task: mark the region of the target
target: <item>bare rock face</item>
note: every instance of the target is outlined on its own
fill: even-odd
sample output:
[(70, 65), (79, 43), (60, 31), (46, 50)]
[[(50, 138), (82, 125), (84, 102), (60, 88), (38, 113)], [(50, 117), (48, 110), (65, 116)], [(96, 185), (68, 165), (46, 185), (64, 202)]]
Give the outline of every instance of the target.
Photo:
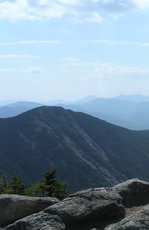
[(109, 226), (104, 229), (107, 230), (139, 230), (143, 229), (141, 230), (149, 229), (149, 205), (145, 206), (142, 210), (138, 211), (127, 217), (123, 219), (119, 222), (115, 224)]
[(4, 229), (11, 230), (64, 230), (65, 228), (65, 226), (61, 219), (57, 216), (53, 216), (43, 212), (39, 212), (39, 213), (34, 214), (19, 220), (15, 222), (15, 223), (8, 226)]
[(131, 230), (149, 229), (149, 183), (138, 179), (132, 179), (111, 188), (94, 188), (85, 190), (72, 194), (61, 202), (54, 198), (35, 198), (13, 195), (0, 195), (0, 223), (2, 227), (5, 226), (5, 230), (77, 230), (97, 230), (101, 229), (110, 230)]
[(24, 217), (40, 211), (49, 206), (58, 202), (58, 199), (54, 198), (37, 198), (15, 195), (0, 195), (0, 226), (5, 226), (15, 221)]
[(105, 217), (108, 218), (113, 218), (117, 217), (124, 216), (125, 210), (124, 212), (124, 207), (121, 205), (122, 201), (122, 199), (118, 193), (109, 188), (93, 188), (95, 189), (90, 189), (86, 190), (73, 194), (68, 198), (56, 204), (51, 206), (44, 210), (45, 213), (48, 213), (52, 215), (58, 215), (62, 220), (65, 224), (74, 224), (83, 222), (85, 223), (89, 221), (97, 221), (95, 220), (101, 221), (99, 220)]
[(118, 192), (123, 199), (123, 203), (125, 207), (129, 207), (141, 205), (145, 205), (149, 203), (149, 184), (148, 182), (137, 179), (133, 179), (126, 181), (117, 185), (113, 187), (113, 190)]

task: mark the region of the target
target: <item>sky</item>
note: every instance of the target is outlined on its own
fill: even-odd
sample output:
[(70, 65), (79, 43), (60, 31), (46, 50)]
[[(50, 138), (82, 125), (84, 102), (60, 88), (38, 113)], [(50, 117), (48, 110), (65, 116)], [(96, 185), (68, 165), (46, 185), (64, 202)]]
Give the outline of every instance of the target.
[(62, 99), (72, 101), (91, 95), (102, 97), (112, 97), (123, 94), (138, 94), (149, 95), (149, 0), (0, 0), (0, 100), (20, 100), (43, 101)]

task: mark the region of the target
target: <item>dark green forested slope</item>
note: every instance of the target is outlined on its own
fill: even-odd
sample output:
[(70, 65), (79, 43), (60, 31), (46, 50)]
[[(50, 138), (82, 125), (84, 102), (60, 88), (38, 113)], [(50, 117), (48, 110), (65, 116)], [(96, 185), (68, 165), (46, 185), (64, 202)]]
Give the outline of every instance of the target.
[(134, 177), (149, 179), (149, 131), (132, 131), (116, 126), (82, 113), (78, 113), (58, 107), (44, 107), (46, 106), (31, 110), (13, 118), (0, 119), (0, 174), (7, 175), (16, 175), (20, 176), (28, 182), (33, 182), (39, 179), (43, 172), (56, 167), (59, 178), (68, 184), (68, 190), (73, 191), (89, 187), (111, 185), (123, 180)]

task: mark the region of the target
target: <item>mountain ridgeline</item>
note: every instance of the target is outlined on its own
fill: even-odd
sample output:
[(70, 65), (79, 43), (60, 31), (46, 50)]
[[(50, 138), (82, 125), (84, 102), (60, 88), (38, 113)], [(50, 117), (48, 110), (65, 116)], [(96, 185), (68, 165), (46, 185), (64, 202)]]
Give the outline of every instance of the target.
[(17, 175), (23, 178), (26, 182), (31, 183), (39, 180), (42, 173), (53, 168), (57, 168), (59, 178), (66, 183), (69, 191), (74, 191), (90, 187), (95, 187), (113, 185), (126, 179), (136, 177), (143, 179), (149, 180), (149, 131), (133, 131), (113, 125), (104, 121), (80, 112), (74, 112), (58, 107), (51, 107), (44, 106), (34, 109), (12, 118), (0, 118), (0, 174), (5, 175)]
[(51, 106), (60, 106), (66, 109), (69, 109), (73, 111), (79, 112), (83, 112), (104, 120), (113, 124), (130, 129), (135, 130), (149, 130), (149, 96), (136, 95), (132, 95), (128, 96), (123, 95), (118, 97), (110, 98), (97, 98), (93, 96), (89, 96), (81, 100), (71, 103), (67, 101), (55, 100), (57, 101), (48, 101), (39, 103), (30, 101), (20, 101), (13, 103), (8, 104), (8, 102), (4, 102), (0, 101), (0, 118), (6, 118), (15, 116), (27, 111), (44, 105)]

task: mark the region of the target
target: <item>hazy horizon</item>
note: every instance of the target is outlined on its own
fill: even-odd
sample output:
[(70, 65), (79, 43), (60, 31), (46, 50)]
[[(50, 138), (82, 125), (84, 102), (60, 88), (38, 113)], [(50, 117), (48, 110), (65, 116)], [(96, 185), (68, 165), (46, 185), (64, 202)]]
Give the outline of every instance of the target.
[(125, 95), (136, 94), (149, 95), (149, 66), (148, 62), (149, 58), (149, 32), (148, 28), (149, 10), (149, 0), (65, 0), (1, 0), (0, 5), (0, 100), (23, 100), (36, 101), (61, 100), (75, 101), (84, 98), (89, 95), (94, 95), (98, 97), (113, 97), (124, 94)]
[(135, 101), (136, 98), (136, 102), (139, 101), (137, 102), (149, 101), (149, 95), (137, 94), (131, 94), (125, 95), (127, 94), (122, 94), (120, 95), (103, 97), (92, 95), (87, 95), (84, 97), (77, 98), (73, 100), (72, 100), (61, 98), (50, 99), (50, 98), (46, 100), (38, 100), (22, 99), (13, 99), (1, 100), (0, 98), (0, 105), (4, 105), (11, 104), (18, 102), (28, 102), (43, 103), (43, 104), (47, 102), (47, 103), (50, 102), (54, 104), (52, 105), (56, 105), (56, 103), (64, 103), (68, 104), (71, 103), (73, 104), (85, 101), (91, 101), (95, 99), (119, 99), (131, 101)]

